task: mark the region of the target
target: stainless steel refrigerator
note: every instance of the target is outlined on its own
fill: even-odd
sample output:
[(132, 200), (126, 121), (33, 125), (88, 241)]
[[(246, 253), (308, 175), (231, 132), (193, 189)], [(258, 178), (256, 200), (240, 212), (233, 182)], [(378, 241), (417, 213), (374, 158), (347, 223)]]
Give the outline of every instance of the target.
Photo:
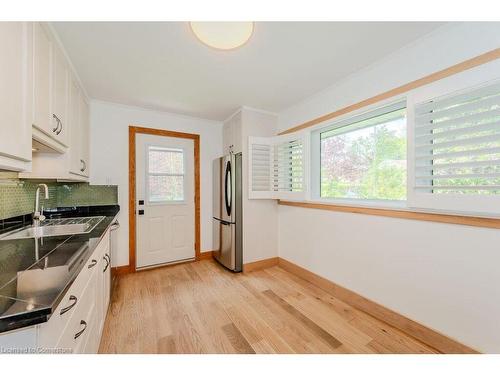
[(214, 160), (213, 165), (213, 226), (214, 258), (221, 264), (230, 270), (237, 272), (242, 272), (242, 156), (239, 152), (238, 154), (230, 154)]

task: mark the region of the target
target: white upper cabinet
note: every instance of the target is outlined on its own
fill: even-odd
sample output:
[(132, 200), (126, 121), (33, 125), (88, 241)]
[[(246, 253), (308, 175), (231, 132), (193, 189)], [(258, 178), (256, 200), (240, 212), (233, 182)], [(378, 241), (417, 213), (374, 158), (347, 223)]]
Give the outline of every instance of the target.
[(89, 132), (90, 128), (89, 123), (90, 119), (89, 106), (83, 95), (80, 95), (80, 103), (79, 107), (80, 111), (80, 124), (79, 128), (80, 136), (80, 141), (79, 143), (80, 147), (79, 154), (81, 166), (80, 170), (82, 175), (88, 177), (89, 175), (89, 152), (90, 154), (89, 145), (90, 136)]
[(33, 44), (34, 74), (34, 81), (33, 126), (43, 131), (48, 134), (54, 134), (55, 128), (52, 124), (50, 110), (50, 101), (51, 97), (50, 93), (51, 85), (50, 81), (51, 71), (51, 42), (47, 33), (40, 23), (34, 23)]
[(61, 153), (67, 152), (68, 128), (65, 120), (67, 109), (68, 94), (67, 90), (68, 72), (66, 61), (54, 42), (48, 29), (42, 23), (34, 23), (33, 40), (33, 129), (33, 138), (54, 152)]
[(223, 124), (223, 146), (224, 154), (227, 154), (231, 152), (236, 153), (242, 152), (242, 131), (241, 133), (242, 126), (242, 121), (241, 112), (237, 112)]
[(70, 84), (70, 115), (71, 131), (70, 154), (70, 173), (87, 177), (89, 176), (89, 107), (76, 81), (72, 80)]
[[(50, 28), (46, 25), (38, 23), (31, 23), (32, 30), (31, 34), (33, 41), (29, 61), (32, 67), (33, 77), (33, 83), (29, 97), (32, 108), (29, 113), (30, 132), (25, 141), (29, 146), (29, 154), (31, 158), (31, 149), (32, 143), (34, 152), (31, 164), (31, 172), (24, 172), (20, 174), (20, 178), (70, 180), (75, 181), (87, 181), (89, 174), (89, 105), (74, 73), (70, 68), (70, 64)], [(7, 68), (1, 72), (7, 72)]]
[(0, 142), (0, 169), (20, 171), (29, 169), (31, 157), (31, 116), (32, 110), (31, 106), (32, 78), (32, 24), (25, 22), (0, 22), (0, 43), (4, 52), (0, 60), (0, 108), (1, 114), (0, 129), (1, 133)]
[(68, 145), (69, 132), (68, 111), (68, 76), (69, 74), (66, 62), (62, 54), (59, 50), (55, 49), (53, 51), (52, 78), (52, 115), (51, 119), (52, 123), (52, 129), (56, 129), (54, 134), (61, 143)]

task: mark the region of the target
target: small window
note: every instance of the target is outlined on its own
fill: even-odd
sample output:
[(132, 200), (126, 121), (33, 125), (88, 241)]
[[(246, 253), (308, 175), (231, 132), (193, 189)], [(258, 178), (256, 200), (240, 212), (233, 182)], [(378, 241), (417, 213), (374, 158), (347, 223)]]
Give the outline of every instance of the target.
[(184, 200), (184, 153), (182, 149), (163, 148), (151, 145), (148, 149), (148, 166), (147, 177), (148, 203), (175, 202)]
[(320, 156), (320, 188), (319, 194), (321, 198), (330, 199), (389, 200), (406, 200), (407, 170), (406, 109), (404, 103), (398, 103), (347, 120), (325, 129), (319, 130)]

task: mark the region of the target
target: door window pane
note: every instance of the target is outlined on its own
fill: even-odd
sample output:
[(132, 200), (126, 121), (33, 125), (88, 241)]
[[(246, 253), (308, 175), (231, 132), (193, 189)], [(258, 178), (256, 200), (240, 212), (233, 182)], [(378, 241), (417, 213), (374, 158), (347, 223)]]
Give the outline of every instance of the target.
[(163, 149), (156, 147), (150, 147), (149, 152), (149, 173), (183, 174), (184, 170), (183, 161), (183, 154), (182, 150), (172, 149)]
[(148, 165), (147, 182), (148, 198), (148, 202), (153, 203), (184, 201), (184, 153), (182, 149), (178, 149), (164, 148), (156, 146), (150, 146), (147, 151)]

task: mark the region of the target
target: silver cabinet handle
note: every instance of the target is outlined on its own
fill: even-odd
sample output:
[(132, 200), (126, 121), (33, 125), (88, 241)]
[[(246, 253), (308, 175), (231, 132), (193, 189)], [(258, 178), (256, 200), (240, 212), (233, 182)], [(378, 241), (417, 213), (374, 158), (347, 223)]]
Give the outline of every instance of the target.
[(58, 133), (57, 132), (61, 124), (61, 122), (57, 115), (55, 114), (53, 114), (53, 117), (56, 121), (56, 127), (52, 129), (53, 132), (57, 134), (60, 134)]
[(60, 125), (60, 127), (59, 131), (56, 132), (56, 135), (59, 135), (63, 129), (63, 125), (62, 121), (58, 118), (57, 120), (59, 125)]
[(88, 265), (88, 269), (92, 268), (93, 267), (97, 264), (97, 260), (93, 259), (92, 259), (91, 263)]
[(72, 301), (74, 302), (70, 305), (60, 310), (60, 315), (62, 315), (69, 311), (70, 310), (76, 305), (77, 301), (77, 297), (73, 295), (72, 294), (69, 298), (70, 301)]
[(76, 340), (77, 338), (81, 336), (86, 329), (87, 327), (87, 323), (83, 320), (81, 320), (80, 323), (80, 325), (84, 325), (83, 329), (82, 329), (74, 335), (74, 339)]
[(107, 270), (110, 264), (110, 260), (109, 262), (106, 256), (108, 256), (106, 253), (105, 256), (102, 258), (106, 261), (106, 265), (103, 271), (104, 274)]
[(81, 169), (79, 170), (82, 172), (84, 172), (86, 169), (86, 162), (82, 159), (80, 159), (80, 160), (83, 165)]

